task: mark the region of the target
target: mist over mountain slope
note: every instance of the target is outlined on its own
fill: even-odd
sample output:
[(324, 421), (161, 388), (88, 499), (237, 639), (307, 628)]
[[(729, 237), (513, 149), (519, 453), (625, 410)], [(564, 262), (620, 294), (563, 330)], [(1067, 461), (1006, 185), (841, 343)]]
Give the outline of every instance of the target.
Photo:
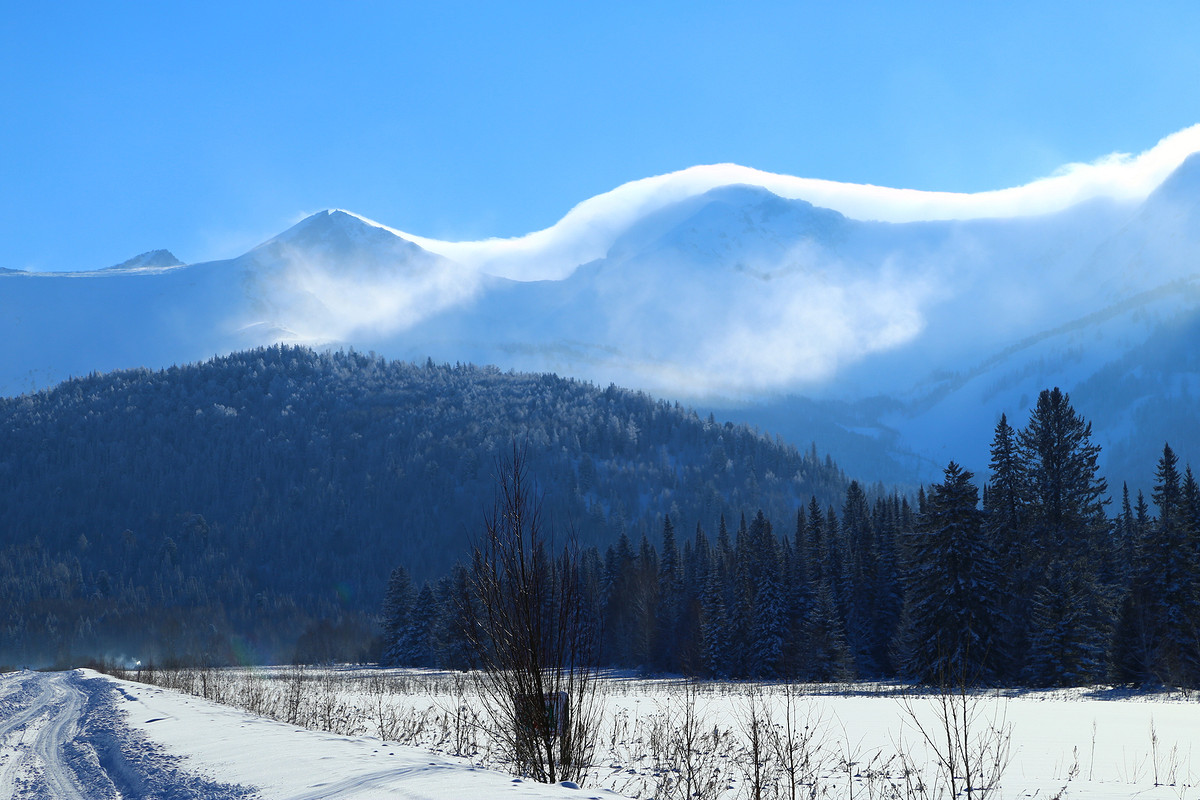
[(320, 212), (242, 256), (226, 261), (174, 267), (160, 258), (145, 268), (62, 274), (0, 273), (1, 392), (12, 395), (93, 370), (174, 364), (270, 343), (347, 346), (412, 360), (467, 361), (627, 385), (709, 407), (782, 433), (803, 447), (816, 436), (856, 475), (887, 480), (927, 479), (951, 457), (983, 471), (993, 425), (1001, 412), (1022, 421), (1040, 389), (1060, 385), (1096, 426), (1110, 476), (1148, 475), (1165, 434), (1185, 457), (1200, 452), (1200, 420), (1190, 401), (1200, 274), (1200, 154), (1189, 155), (1198, 129), (1187, 129), (1140, 156), (1073, 168), (1042, 182), (982, 195), (956, 195), (831, 184), (719, 165), (638, 181), (582, 203), (555, 226), (520, 239), (451, 244), (414, 236), (342, 211)]

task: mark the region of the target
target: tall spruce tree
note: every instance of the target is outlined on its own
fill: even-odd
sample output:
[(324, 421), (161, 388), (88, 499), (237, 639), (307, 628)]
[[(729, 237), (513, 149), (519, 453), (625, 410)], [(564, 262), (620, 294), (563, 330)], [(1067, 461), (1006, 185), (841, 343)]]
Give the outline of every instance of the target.
[(1027, 623), (1030, 612), (1030, 599), (1037, 584), (1036, 573), (1033, 565), (1038, 559), (1028, 535), (1027, 502), (1028, 480), (1018, 441), (1018, 435), (1008, 422), (1006, 415), (1002, 414), (994, 432), (989, 465), (991, 479), (986, 488), (984, 508), (985, 515), (984, 526), (999, 567), (1001, 595), (999, 599), (1002, 615), (1000, 638), (1006, 645), (1003, 651), (1007, 658), (1006, 662), (998, 665), (1004, 674), (1014, 677), (1021, 668), (1024, 655), (1027, 651)]
[(437, 620), (441, 609), (433, 585), (426, 580), (418, 593), (406, 626), (401, 636), (396, 652), (395, 663), (406, 666), (429, 667), (438, 666), (438, 656), (435, 637)]
[(802, 655), (799, 666), (800, 675), (807, 680), (822, 682), (846, 680), (855, 676), (853, 659), (846, 636), (844, 621), (835, 592), (836, 577), (841, 573), (835, 549), (838, 541), (838, 520), (831, 507), (825, 515), (816, 498), (812, 497), (808, 508), (807, 537), (812, 584), (811, 607), (801, 626)]
[(383, 661), (385, 665), (394, 665), (398, 663), (401, 638), (407, 627), (410, 613), (414, 600), (414, 591), (410, 574), (404, 566), (397, 566), (390, 574), (381, 615), (382, 631)]
[(781, 584), (780, 549), (769, 522), (760, 509), (749, 527), (746, 538), (745, 592), (748, 599), (747, 619), (750, 625), (746, 651), (746, 675), (752, 677), (779, 678), (778, 669), (783, 654), (786, 611)]
[(656, 627), (654, 653), (654, 663), (659, 670), (679, 671), (680, 621), (682, 617), (683, 601), (682, 567), (673, 524), (668, 514), (664, 520), (662, 549), (658, 567), (658, 577), (657, 602), (655, 607)]
[[(1200, 685), (1200, 602), (1196, 580), (1197, 563), (1192, 516), (1184, 483), (1179, 476), (1176, 456), (1168, 443), (1158, 464), (1153, 499), (1159, 511), (1157, 521), (1150, 526), (1148, 540), (1144, 543), (1139, 575), (1144, 588), (1139, 599), (1147, 607), (1141, 616), (1147, 630), (1144, 636), (1153, 642), (1149, 672), (1158, 681), (1167, 685), (1190, 688)], [(1189, 468), (1187, 482), (1195, 486)]]
[(1033, 555), (1034, 585), (1028, 630), (1029, 654), (1025, 669), (1028, 680), (1039, 685), (1068, 685), (1093, 682), (1103, 678), (1112, 629), (1112, 587), (1099, 584), (1100, 567), (1111, 559), (1112, 542), (1104, 508), (1107, 484), (1098, 471), (1099, 446), (1091, 443), (1091, 426), (1071, 407), (1068, 396), (1057, 388), (1042, 391), (1026, 428), (1017, 437), (1028, 480), (1028, 522)]
[(990, 681), (996, 675), (995, 665), (1003, 661), (999, 639), (1001, 605), (998, 566), (978, 508), (979, 492), (971, 482), (972, 474), (951, 461), (946, 468), (942, 482), (931, 487), (925, 510), (914, 531), (905, 535), (905, 626), (900, 640), (904, 671), (914, 679), (930, 683)]
[(704, 673), (703, 644), (703, 600), (711, 556), (711, 546), (701, 526), (698, 522), (693, 541), (685, 543), (682, 558), (683, 569), (681, 611), (679, 626), (679, 666), (684, 674), (695, 676)]
[(706, 674), (717, 677), (728, 677), (731, 673), (731, 658), (733, 642), (729, 609), (729, 588), (731, 581), (733, 553), (724, 516), (720, 517), (716, 544), (711, 554), (709, 569), (704, 590), (702, 612), (703, 664)]
[(861, 677), (878, 677), (881, 665), (878, 656), (874, 634), (873, 616), (877, 602), (879, 559), (871, 517), (865, 493), (857, 481), (852, 481), (847, 489), (841, 521), (841, 532), (846, 556), (843, 593), (847, 636), (855, 660), (856, 670)]

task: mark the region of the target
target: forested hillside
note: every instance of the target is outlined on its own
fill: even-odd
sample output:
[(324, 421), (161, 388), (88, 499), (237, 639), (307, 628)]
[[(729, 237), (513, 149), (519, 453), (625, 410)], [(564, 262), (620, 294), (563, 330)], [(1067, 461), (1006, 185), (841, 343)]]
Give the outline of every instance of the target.
[(157, 372), (142, 370), (76, 378), (46, 392), (0, 400), (0, 662), (21, 663), (84, 655), (231, 660), (290, 659), (297, 655), (351, 657), (361, 651), (391, 568), (404, 562), (418, 580), (443, 574), (461, 557), (493, 499), (495, 458), (515, 441), (527, 446), (530, 471), (545, 493), (545, 514), (558, 530), (602, 551), (621, 537), (659, 536), (666, 514), (683, 525), (764, 510), (775, 519), (789, 518), (814, 495), (823, 506), (842, 501), (848, 482), (831, 460), (783, 446), (746, 427), (720, 423), (642, 394), (545, 375), (504, 373), (490, 368), (392, 362), (356, 352), (319, 354), (301, 348), (271, 347)]
[[(989, 474), (985, 480), (950, 462), (940, 482), (920, 491), (914, 505), (898, 495), (870, 497), (853, 481), (837, 507), (816, 500), (785, 517), (713, 518), (683, 531), (667, 518), (658, 536), (620, 539), (602, 554), (584, 550), (575, 570), (544, 562), (558, 580), (577, 572), (588, 619), (598, 620), (606, 665), (716, 677), (826, 681), (872, 679), (1048, 686), (1081, 685), (1107, 681), (1200, 688), (1200, 485), (1168, 445), (1163, 448), (1150, 498), (1123, 490), (1119, 506), (1111, 509), (1090, 426), (1059, 389), (1042, 391), (1025, 427), (1015, 430), (1002, 415), (994, 431)], [(464, 667), (472, 662), (470, 619), (486, 620), (470, 587), (488, 584), (475, 561), (418, 588), (401, 564), (392, 576), (384, 605), (386, 661), (395, 664)]]

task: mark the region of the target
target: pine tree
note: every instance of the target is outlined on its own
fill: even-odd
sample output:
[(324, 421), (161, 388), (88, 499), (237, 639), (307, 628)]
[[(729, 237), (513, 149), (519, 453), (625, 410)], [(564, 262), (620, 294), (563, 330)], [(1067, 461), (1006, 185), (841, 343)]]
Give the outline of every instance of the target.
[(916, 530), (905, 535), (905, 626), (901, 638), (904, 672), (922, 682), (957, 681), (983, 682), (995, 677), (995, 665), (1002, 661), (997, 631), (1001, 629), (999, 573), (996, 559), (983, 528), (978, 491), (972, 483), (972, 474), (951, 461), (945, 470), (942, 483), (934, 485), (927, 496), (926, 512), (918, 522)]
[(603, 651), (608, 662), (616, 666), (627, 666), (633, 663), (633, 647), (636, 618), (634, 604), (637, 575), (636, 558), (628, 536), (623, 530), (615, 546), (610, 546), (606, 552), (603, 585), (604, 646)]
[(813, 607), (804, 624), (805, 658), (801, 666), (801, 675), (807, 680), (819, 682), (849, 681), (855, 677), (853, 658), (845, 636), (843, 624), (831, 589), (826, 581), (820, 580), (816, 589)]
[(852, 481), (847, 490), (841, 521), (841, 531), (846, 557), (843, 593), (847, 636), (855, 661), (857, 673), (862, 677), (878, 677), (882, 665), (878, 657), (878, 649), (888, 644), (876, 642), (872, 617), (880, 600), (876, 595), (878, 586), (879, 560), (876, 538), (864, 492), (857, 481)]
[(747, 582), (743, 590), (748, 598), (746, 618), (749, 624), (746, 648), (746, 675), (753, 677), (777, 677), (784, 646), (786, 611), (781, 583), (783, 569), (779, 543), (775, 537), (770, 523), (759, 509), (747, 532), (746, 553), (742, 556), (746, 561), (745, 578)]
[(784, 646), (785, 609), (777, 575), (768, 570), (762, 575), (754, 598), (753, 609), (753, 625), (748, 656), (748, 673), (753, 678), (772, 679), (780, 677), (779, 668)]
[(1150, 528), (1150, 534), (1143, 550), (1140, 577), (1145, 587), (1141, 602), (1150, 604), (1145, 613), (1147, 636), (1153, 643), (1151, 672), (1158, 681), (1167, 685), (1190, 688), (1200, 685), (1200, 602), (1196, 585), (1197, 562), (1189, 494), (1196, 494), (1195, 483), (1189, 468), (1185, 482), (1181, 483), (1174, 451), (1166, 444), (1157, 468), (1153, 499), (1159, 510), (1157, 521)]
[(894, 674), (892, 644), (898, 632), (903, 609), (903, 590), (901, 581), (900, 546), (901, 531), (912, 530), (911, 524), (906, 527), (904, 523), (903, 508), (898, 496), (894, 494), (886, 498), (880, 498), (876, 501), (872, 516), (876, 557), (875, 585), (872, 591), (873, 601), (871, 619), (871, 629), (873, 656), (882, 676)]
[(680, 639), (679, 664), (685, 675), (698, 675), (704, 673), (703, 606), (707, 578), (711, 560), (711, 547), (701, 525), (697, 523), (694, 539), (685, 546), (683, 560), (682, 607), (679, 633)]
[(812, 562), (812, 548), (809, 541), (809, 528), (804, 508), (799, 508), (796, 515), (796, 526), (791, 546), (786, 549), (787, 577), (784, 593), (786, 636), (781, 668), (783, 675), (793, 677), (802, 673), (805, 654), (809, 647), (805, 625), (812, 614), (814, 604), (813, 585), (814, 566)]
[(1100, 476), (1097, 464), (1100, 448), (1091, 442), (1091, 424), (1078, 415), (1070, 405), (1069, 396), (1056, 389), (1042, 391), (1028, 425), (1019, 435), (1021, 453), (1027, 475), (1033, 543), (1047, 560), (1057, 552), (1077, 556), (1104, 542), (1107, 525), (1104, 515), (1106, 480)]
[(657, 602), (655, 608), (655, 665), (660, 670), (675, 672), (679, 670), (679, 629), (682, 613), (683, 597), (682, 570), (672, 522), (668, 514), (664, 519), (662, 551), (658, 567)]
[(469, 669), (475, 660), (471, 651), (472, 643), (479, 641), (479, 636), (471, 627), (473, 621), (480, 619), (472, 589), (469, 572), (464, 565), (458, 564), (454, 568), (449, 579), (439, 582), (437, 594), (439, 612), (434, 631), (434, 638), (438, 655), (437, 666), (460, 670)]
[(855, 675), (854, 662), (845, 631), (845, 620), (836, 589), (840, 584), (842, 572), (839, 554), (839, 522), (832, 507), (823, 513), (815, 495), (810, 501), (807, 520), (809, 556), (807, 560), (811, 566), (812, 584), (812, 606), (802, 625), (803, 656), (800, 665), (801, 673), (806, 679), (816, 681), (835, 681), (852, 679)]
[(1004, 628), (999, 634), (1010, 660), (998, 667), (1007, 675), (1014, 676), (1020, 670), (1022, 657), (1027, 651), (1027, 622), (1030, 610), (1030, 598), (1037, 583), (1032, 564), (1035, 560), (1028, 537), (1026, 498), (1028, 490), (1025, 467), (1018, 444), (1017, 433), (1008, 423), (1006, 415), (1002, 414), (994, 432), (989, 466), (991, 479), (985, 488), (985, 529), (996, 556), (1001, 578), (1001, 598)]
[(409, 572), (402, 566), (394, 568), (389, 578), (382, 610), (382, 630), (383, 661), (385, 665), (393, 665), (397, 663), (398, 648), (402, 634), (407, 626), (414, 597), (412, 582)]
[(428, 667), (437, 666), (437, 655), (434, 636), (440, 608), (433, 586), (427, 581), (422, 585), (410, 614), (408, 623), (401, 636), (396, 655), (396, 663), (406, 666)]
[(658, 557), (655, 549), (644, 534), (640, 542), (638, 555), (636, 560), (635, 579), (633, 590), (633, 636), (632, 649), (633, 663), (642, 666), (649, 666), (653, 663), (657, 625), (658, 585)]
[(1129, 494), (1128, 483), (1122, 483), (1122, 496), (1121, 513), (1119, 517), (1118, 532), (1116, 543), (1119, 559), (1125, 566), (1125, 571), (1123, 576), (1126, 586), (1132, 578), (1132, 568), (1139, 539), (1137, 535), (1137, 527)]
[(1096, 683), (1105, 674), (1107, 650), (1101, 638), (1109, 626), (1108, 610), (1094, 603), (1096, 588), (1088, 576), (1073, 567), (1064, 559), (1055, 559), (1050, 563), (1043, 582), (1036, 591), (1031, 603), (1031, 628), (1028, 676), (1033, 684), (1041, 686), (1076, 686)]
[(732, 671), (730, 661), (732, 645), (727, 599), (729, 590), (732, 555), (726, 524), (723, 515), (720, 519), (716, 545), (711, 555), (703, 596), (702, 624), (703, 640), (703, 665), (706, 673), (715, 677), (728, 677)]
[(1057, 388), (1041, 392), (1027, 427), (1017, 435), (1028, 481), (1028, 523), (1033, 554), (1032, 595), (1028, 629), (1029, 653), (1025, 672), (1032, 682), (1050, 685), (1093, 682), (1103, 677), (1112, 630), (1111, 595), (1114, 587), (1099, 584), (1100, 567), (1111, 559), (1112, 542), (1103, 509), (1107, 487), (1096, 466), (1100, 448), (1091, 442), (1091, 426), (1073, 410), (1067, 395)]

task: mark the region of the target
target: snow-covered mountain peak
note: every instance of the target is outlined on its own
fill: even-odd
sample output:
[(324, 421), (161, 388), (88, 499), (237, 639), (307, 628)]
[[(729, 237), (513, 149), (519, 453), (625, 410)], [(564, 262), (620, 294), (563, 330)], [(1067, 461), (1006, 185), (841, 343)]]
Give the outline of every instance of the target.
[(346, 210), (332, 209), (313, 214), (234, 261), (243, 271), (242, 289), (252, 303), (234, 322), (236, 329), (248, 336), (272, 338), (274, 331), (288, 331), (287, 342), (317, 345), (395, 334), (442, 310), (468, 301), (479, 289), (480, 275), (418, 245), (393, 230)]
[(839, 212), (816, 207), (804, 200), (786, 199), (759, 185), (734, 184), (716, 188), (665, 207), (635, 223), (615, 241), (608, 254), (609, 260), (672, 254), (699, 266), (706, 264), (736, 268), (747, 259), (777, 262), (801, 242), (825, 242), (837, 239), (848, 222)]
[(319, 252), (334, 256), (343, 256), (383, 248), (399, 253), (406, 253), (413, 257), (422, 251), (420, 247), (393, 230), (359, 215), (339, 209), (329, 209), (312, 214), (277, 236), (259, 246), (256, 250), (271, 250), (283, 247), (311, 252)]
[(105, 269), (110, 270), (125, 270), (158, 269), (182, 266), (183, 262), (168, 250), (164, 249), (157, 249), (143, 253), (111, 267)]

